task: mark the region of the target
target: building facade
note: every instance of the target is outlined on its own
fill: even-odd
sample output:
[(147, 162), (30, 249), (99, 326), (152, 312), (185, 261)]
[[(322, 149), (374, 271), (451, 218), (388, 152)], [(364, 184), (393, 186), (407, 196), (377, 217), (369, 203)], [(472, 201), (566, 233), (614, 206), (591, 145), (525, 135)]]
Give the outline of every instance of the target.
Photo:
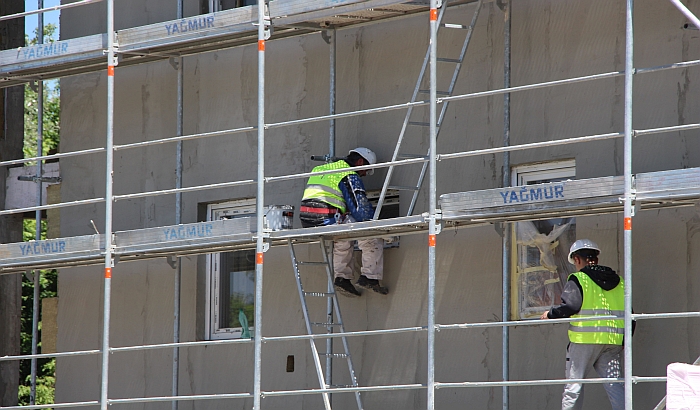
[[(557, 301), (556, 289), (566, 278), (565, 252), (572, 240), (588, 237), (602, 246), (601, 263), (623, 272), (623, 218), (619, 212), (532, 223), (494, 224), (444, 231), (437, 238), (437, 324), (502, 321), (502, 230), (513, 230), (511, 319), (527, 318)], [(512, 2), (512, 86), (625, 70), (625, 3), (620, 1), (517, 0)], [(336, 112), (352, 111), (408, 102), (428, 45), (428, 14), (423, 13), (337, 29)], [(696, 311), (700, 309), (700, 206), (641, 211), (634, 216), (633, 305), (637, 313)], [(617, 77), (512, 93), (510, 137), (512, 145), (623, 131), (624, 77)], [(192, 134), (255, 125), (257, 120), (257, 47), (249, 45), (184, 58), (184, 134)], [(329, 46), (318, 32), (268, 42), (266, 53), (266, 123), (327, 115), (329, 103)], [(174, 269), (163, 259), (115, 264), (112, 283), (111, 347), (167, 343), (173, 340)], [(339, 299), (347, 331), (425, 326), (427, 322), (427, 234), (401, 236), (399, 246), (385, 250), (385, 283), (391, 293)], [(167, 60), (115, 69), (115, 145), (172, 137), (176, 134), (177, 72)], [(223, 289), (249, 296), (249, 260), (244, 252), (230, 256), (236, 274), (223, 284), (215, 255), (182, 257), (181, 341), (240, 338), (242, 319), (220, 317), (236, 310), (217, 299)], [(622, 138), (512, 152), (513, 184), (622, 175), (623, 167)], [(427, 344), (425, 331), (348, 338), (360, 386), (427, 383)], [(634, 128), (644, 129), (698, 122), (700, 75), (697, 67), (636, 74), (634, 86)], [(98, 349), (101, 344), (102, 269), (98, 266), (60, 269), (57, 351)], [(180, 348), (179, 395), (251, 392), (253, 387), (253, 345), (245, 343)], [(635, 3), (635, 67), (642, 68), (700, 59), (700, 32), (683, 28), (687, 21), (670, 3), (642, 0)], [(248, 132), (183, 142), (183, 187), (256, 178), (257, 134)], [(501, 328), (440, 331), (436, 341), (436, 381), (502, 381)], [(61, 78), (61, 150), (65, 152), (103, 146), (106, 123), (106, 72)], [(635, 375), (663, 376), (669, 362), (692, 362), (699, 354), (700, 323), (692, 318), (639, 321), (633, 342)], [(502, 95), (451, 102), (441, 125), (438, 154), (502, 146), (504, 101)], [(503, 85), (504, 15), (497, 1), (483, 4), (454, 94), (500, 89)], [(510, 332), (510, 380), (563, 379), (567, 338), (565, 324), (513, 327)], [(265, 255), (262, 333), (264, 337), (306, 333), (288, 249), (274, 246)], [(113, 353), (110, 358), (110, 399), (171, 395), (172, 348)], [(309, 156), (328, 154), (328, 121), (323, 121), (266, 130), (266, 177), (307, 172), (316, 164)], [(175, 143), (115, 151), (115, 195), (175, 187)], [(307, 340), (264, 343), (261, 386), (264, 391), (318, 388), (318, 380)], [(692, 130), (635, 138), (633, 173), (700, 167), (700, 132)], [(399, 110), (336, 120), (337, 155), (357, 146), (371, 147), (383, 162), (390, 159), (406, 111)], [(438, 162), (438, 194), (502, 187), (504, 169), (501, 153)], [(183, 193), (182, 223), (221, 219), (216, 209), (246, 213), (256, 193), (253, 185)], [(100, 356), (58, 358), (55, 402), (96, 400), (99, 396)], [(114, 208), (114, 231), (175, 225), (175, 200), (171, 195), (116, 201)], [(104, 196), (104, 155), (60, 159), (62, 202)], [(116, 1), (116, 30), (175, 19), (175, 3), (162, 0)], [(436, 408), (501, 409), (501, 387), (437, 390)], [(64, 10), (61, 16), (62, 40), (105, 32), (104, 3)], [(510, 387), (511, 409), (559, 409), (562, 385)], [(92, 234), (91, 220), (104, 227), (104, 204), (65, 209), (60, 214), (61, 237)], [(425, 409), (425, 389), (363, 393), (365, 408)], [(305, 179), (267, 184), (265, 205), (300, 204)], [(263, 398), (265, 409), (323, 408), (318, 394)], [(180, 409), (252, 408), (251, 399), (180, 401)], [(634, 386), (635, 405), (653, 406), (665, 395), (664, 383), (648, 383)], [(446, 30), (439, 37), (438, 56), (455, 58), (464, 34)], [(427, 127), (408, 131), (403, 151), (424, 154), (429, 146)], [(606, 408), (607, 399), (600, 384), (588, 386), (584, 409)], [(454, 6), (447, 15), (450, 23), (469, 24), (476, 3)], [(418, 166), (397, 168), (399, 186), (416, 180)], [(355, 408), (353, 394), (333, 394), (334, 408)], [(185, 1), (187, 19), (208, 11), (209, 4)], [(305, 259), (320, 258), (318, 245), (304, 245), (296, 248)], [(368, 189), (381, 189), (385, 170), (364, 179)], [(305, 288), (326, 289), (325, 275), (305, 279)], [(337, 364), (333, 379), (346, 385), (346, 370)], [(428, 211), (427, 196), (420, 195), (415, 214)], [(169, 408), (170, 402), (128, 405), (144, 408)], [(449, 84), (451, 69), (439, 71), (438, 84)], [(406, 212), (411, 195), (401, 193), (400, 209)], [(688, 8), (700, 10), (700, 0), (689, 0)]]

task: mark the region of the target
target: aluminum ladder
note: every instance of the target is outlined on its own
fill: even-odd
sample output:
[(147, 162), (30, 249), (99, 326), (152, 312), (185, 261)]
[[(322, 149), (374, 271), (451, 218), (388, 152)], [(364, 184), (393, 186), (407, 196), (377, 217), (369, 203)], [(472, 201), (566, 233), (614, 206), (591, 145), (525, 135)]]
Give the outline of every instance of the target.
[[(469, 26), (457, 24), (441, 23), (448, 8), (447, 6), (448, 0), (443, 0), (437, 19), (438, 27), (438, 34), (442, 31), (441, 28), (467, 30), (458, 58), (437, 58), (438, 63), (454, 65), (450, 83), (446, 90), (437, 90), (438, 98), (452, 95), (472, 36), (473, 30), (482, 7), (483, 0), (477, 2), (475, 11)], [(416, 186), (395, 186), (390, 185), (395, 166), (393, 165), (388, 168), (387, 173), (375, 211), (373, 219), (378, 219), (388, 189), (394, 189), (413, 192), (412, 198), (406, 216), (412, 215), (429, 163), (423, 162)], [(411, 120), (413, 112), (413, 106), (408, 107), (391, 161), (393, 162), (400, 158), (423, 157), (421, 156), (399, 153), (408, 127), (429, 127), (431, 123)], [(419, 94), (430, 94), (429, 83), (426, 88), (421, 88), (424, 82), (430, 58), (430, 45), (426, 53), (410, 102), (416, 102)], [(450, 101), (444, 101), (437, 119), (436, 139), (438, 135)], [(423, 158), (428, 158), (430, 154), (429, 149), (427, 155)]]
[[(318, 334), (313, 329), (325, 329), (327, 333), (332, 333), (337, 328), (341, 333), (345, 331), (338, 302), (338, 298), (333, 285), (333, 274), (332, 263), (325, 240), (321, 238), (320, 245), (324, 261), (299, 261), (296, 256), (292, 239), (288, 239), (288, 244), (297, 287), (299, 294), (306, 328), (309, 335)], [(347, 338), (341, 337), (343, 353), (333, 353), (333, 338), (326, 338), (325, 352), (320, 352), (314, 339), (309, 339), (310, 345), (319, 383), (322, 389), (328, 389), (359, 386), (357, 380), (349, 350)], [(306, 291), (303, 286), (300, 270), (300, 266), (319, 267), (325, 267), (328, 286), (325, 292)], [(332, 359), (346, 359), (350, 380), (350, 385), (331, 385)], [(326, 299), (326, 307), (325, 322), (313, 322), (310, 315), (307, 297)], [(322, 393), (325, 409), (331, 410), (330, 393)], [(360, 392), (354, 392), (358, 410), (363, 410)], [(325, 371), (321, 360), (322, 356), (326, 358)]]

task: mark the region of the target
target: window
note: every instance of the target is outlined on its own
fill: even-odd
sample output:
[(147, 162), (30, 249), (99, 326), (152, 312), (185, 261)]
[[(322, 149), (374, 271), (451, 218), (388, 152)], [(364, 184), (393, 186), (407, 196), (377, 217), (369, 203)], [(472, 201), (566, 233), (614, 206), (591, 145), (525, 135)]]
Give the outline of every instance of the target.
[[(207, 258), (207, 334), (210, 340), (252, 337), (254, 329), (255, 269), (255, 250), (242, 250), (238, 251), (210, 254)], [(255, 199), (241, 200), (218, 204), (210, 204), (207, 208), (207, 219), (211, 221), (225, 219), (255, 216)]]
[(213, 12), (225, 10), (235, 8), (247, 6), (256, 5), (258, 1), (254, 0), (208, 0), (208, 12)]
[[(554, 219), (519, 222), (513, 223), (513, 251), (512, 314), (515, 319), (537, 318), (543, 312), (551, 306), (560, 303), (560, 296), (569, 274), (573, 272), (573, 267), (567, 260), (569, 248), (576, 239), (576, 225), (575, 218), (558, 218)], [(519, 186), (559, 181), (575, 178), (575, 160), (567, 160), (514, 167), (512, 184)]]

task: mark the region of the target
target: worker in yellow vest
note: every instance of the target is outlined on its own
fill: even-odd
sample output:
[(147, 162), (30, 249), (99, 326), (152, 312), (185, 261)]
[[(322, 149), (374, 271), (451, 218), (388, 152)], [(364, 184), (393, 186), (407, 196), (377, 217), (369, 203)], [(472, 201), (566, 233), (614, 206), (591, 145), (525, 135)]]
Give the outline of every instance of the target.
[[(303, 227), (308, 227), (368, 221), (373, 219), (374, 208), (367, 198), (361, 176), (372, 175), (373, 169), (356, 171), (347, 168), (359, 166), (376, 164), (376, 154), (368, 148), (358, 147), (350, 151), (345, 159), (315, 167), (312, 172), (339, 170), (338, 172), (311, 176), (308, 181), (303, 196), (300, 209), (300, 219)], [(383, 277), (383, 251), (384, 241), (380, 238), (358, 240), (358, 246), (362, 252), (362, 262), (361, 275), (356, 284), (361, 287), (384, 295), (388, 294), (388, 289), (380, 284)], [(334, 285), (337, 292), (354, 298), (361, 295), (352, 283), (354, 277), (352, 267), (353, 242), (348, 241), (335, 241), (333, 251)]]
[[(577, 240), (571, 247), (568, 258), (569, 262), (576, 266), (576, 271), (570, 275), (561, 295), (562, 304), (554, 307), (542, 314), (541, 319), (550, 319), (574, 317), (608, 316), (606, 319), (571, 322), (568, 331), (569, 341), (566, 357), (566, 379), (583, 379), (591, 365), (601, 378), (620, 378), (622, 366), (621, 358), (624, 330), (624, 280), (609, 267), (598, 265), (599, 247), (589, 239)], [(562, 410), (582, 409), (583, 383), (571, 383), (566, 385), (562, 400)], [(624, 385), (620, 383), (603, 383), (613, 410), (624, 410)]]

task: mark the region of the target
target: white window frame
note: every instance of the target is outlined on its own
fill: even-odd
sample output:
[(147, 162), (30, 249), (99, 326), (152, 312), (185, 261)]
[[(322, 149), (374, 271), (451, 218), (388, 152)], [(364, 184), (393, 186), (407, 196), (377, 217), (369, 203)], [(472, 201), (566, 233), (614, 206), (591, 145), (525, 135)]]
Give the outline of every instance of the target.
[(568, 160), (522, 165), (513, 167), (511, 174), (512, 184), (517, 186), (526, 185), (531, 181), (544, 180), (551, 180), (567, 178), (571, 179), (575, 178), (576, 166), (575, 159)]
[[(208, 340), (236, 339), (241, 337), (242, 333), (242, 328), (223, 328), (219, 326), (218, 319), (219, 305), (220, 261), (221, 253), (213, 253), (206, 256), (206, 293), (205, 326), (205, 334)], [(249, 198), (220, 203), (212, 204), (207, 205), (207, 221), (211, 221), (243, 217), (254, 217), (256, 214), (256, 202), (255, 198)], [(252, 337), (254, 330), (253, 325), (249, 329)], [(236, 252), (246, 252), (244, 251), (233, 251)]]
[[(556, 161), (522, 165), (513, 167), (511, 173), (511, 183), (515, 186), (522, 186), (530, 184), (535, 181), (550, 182), (568, 179), (575, 179), (576, 175), (576, 164), (574, 159), (569, 160)], [(538, 318), (541, 313), (545, 311), (548, 307), (544, 306), (538, 307), (523, 308), (519, 305), (522, 299), (522, 292), (526, 291), (521, 286), (520, 275), (523, 273), (518, 273), (518, 269), (520, 258), (525, 255), (519, 255), (519, 248), (517, 244), (516, 223), (512, 223), (512, 229), (511, 233), (512, 243), (511, 252), (512, 256), (511, 265), (511, 287), (513, 290), (511, 300), (511, 315), (515, 320), (526, 319), (533, 319)]]
[[(208, 13), (216, 12), (224, 10), (226, 10), (222, 7), (221, 0), (208, 0), (207, 5), (208, 3)], [(240, 6), (243, 7), (247, 7), (245, 6)]]

